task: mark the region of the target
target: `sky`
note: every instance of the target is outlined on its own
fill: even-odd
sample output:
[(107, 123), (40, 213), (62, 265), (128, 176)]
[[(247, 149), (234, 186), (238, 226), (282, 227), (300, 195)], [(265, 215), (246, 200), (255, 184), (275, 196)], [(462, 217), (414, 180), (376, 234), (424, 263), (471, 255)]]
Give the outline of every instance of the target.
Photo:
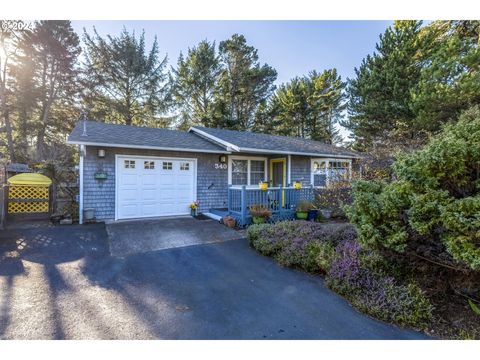
[[(119, 34), (123, 27), (139, 34), (144, 30), (147, 44), (151, 44), (156, 35), (161, 56), (168, 56), (170, 66), (175, 66), (180, 52), (186, 53), (188, 48), (194, 46), (204, 39), (218, 43), (236, 33), (243, 34), (246, 38), (248, 44), (257, 48), (260, 62), (269, 64), (278, 71), (277, 85), (284, 83), (297, 76), (302, 76), (313, 70), (321, 71), (325, 69), (336, 68), (344, 81), (354, 76), (354, 68), (359, 66), (363, 58), (374, 51), (380, 34), (390, 25), (392, 21), (228, 21), (170, 21), (71, 21), (76, 33), (83, 34), (84, 27), (90, 34), (94, 26), (101, 36)], [(345, 139), (348, 135), (348, 131), (341, 129), (341, 134)]]

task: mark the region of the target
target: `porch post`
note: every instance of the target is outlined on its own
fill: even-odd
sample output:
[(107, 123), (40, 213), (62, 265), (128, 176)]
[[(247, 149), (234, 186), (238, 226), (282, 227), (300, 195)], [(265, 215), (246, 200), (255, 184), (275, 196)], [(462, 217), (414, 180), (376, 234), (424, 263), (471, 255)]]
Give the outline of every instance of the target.
[(232, 199), (231, 201), (231, 185), (228, 185), (227, 192), (227, 206), (229, 214), (230, 214), (232, 204), (231, 203)]
[(246, 200), (246, 187), (244, 184), (241, 189), (241, 216), (242, 226), (245, 225), (246, 225), (246, 218), (247, 210), (246, 205), (247, 207)]

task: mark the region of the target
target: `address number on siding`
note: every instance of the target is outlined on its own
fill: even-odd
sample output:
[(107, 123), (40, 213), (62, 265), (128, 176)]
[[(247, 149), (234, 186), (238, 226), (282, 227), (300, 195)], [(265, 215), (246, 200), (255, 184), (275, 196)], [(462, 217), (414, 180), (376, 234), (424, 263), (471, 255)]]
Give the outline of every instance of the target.
[(215, 169), (227, 169), (227, 164), (219, 163), (215, 163), (214, 165)]

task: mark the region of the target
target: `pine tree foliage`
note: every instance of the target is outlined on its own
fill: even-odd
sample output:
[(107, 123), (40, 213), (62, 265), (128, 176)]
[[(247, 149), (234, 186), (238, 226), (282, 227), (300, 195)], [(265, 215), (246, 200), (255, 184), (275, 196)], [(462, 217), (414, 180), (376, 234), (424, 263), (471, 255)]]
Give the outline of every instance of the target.
[(192, 125), (215, 126), (214, 112), (215, 102), (214, 98), (218, 83), (221, 70), (220, 62), (216, 49), (215, 42), (209, 43), (206, 39), (194, 47), (189, 49), (186, 58), (181, 53), (176, 68), (172, 68), (173, 76), (171, 80), (173, 87), (173, 98), (180, 113), (180, 128), (187, 128)]
[(144, 31), (138, 38), (134, 32), (130, 33), (124, 28), (118, 37), (110, 36), (102, 38), (95, 29), (93, 36), (84, 31), (85, 55), (85, 81), (87, 85), (84, 95), (85, 105), (89, 112), (89, 117), (117, 123), (157, 126), (166, 125), (167, 119), (161, 116), (168, 108), (170, 104), (169, 98), (168, 75), (166, 71), (167, 56), (160, 60), (157, 39), (154, 40), (150, 51), (146, 49)]
[(259, 61), (258, 52), (254, 47), (248, 45), (243, 35), (234, 34), (230, 39), (223, 41), (219, 44), (219, 52), (222, 69), (216, 94), (216, 112), (215, 116), (219, 118), (218, 126), (239, 130), (251, 130), (255, 124), (255, 115), (260, 106), (264, 104), (275, 89), (274, 82), (277, 77), (277, 71), (267, 64), (261, 65)]
[(282, 135), (302, 137), (329, 143), (337, 143), (342, 141), (336, 126), (345, 108), (344, 93), (345, 84), (337, 73), (336, 68), (319, 73), (313, 70), (308, 76), (300, 78), (294, 78), (291, 82), (281, 85), (271, 99), (269, 106), (270, 117), (269, 121), (271, 132)]

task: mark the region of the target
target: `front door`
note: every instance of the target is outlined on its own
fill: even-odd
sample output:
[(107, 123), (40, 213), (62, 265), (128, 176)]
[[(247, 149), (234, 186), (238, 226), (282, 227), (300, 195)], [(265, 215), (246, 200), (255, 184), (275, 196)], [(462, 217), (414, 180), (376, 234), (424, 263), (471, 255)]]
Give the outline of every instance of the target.
[(286, 185), (285, 181), (286, 181), (285, 177), (286, 171), (286, 163), (285, 159), (272, 159), (271, 162), (271, 184), (273, 187), (277, 187), (284, 186)]

